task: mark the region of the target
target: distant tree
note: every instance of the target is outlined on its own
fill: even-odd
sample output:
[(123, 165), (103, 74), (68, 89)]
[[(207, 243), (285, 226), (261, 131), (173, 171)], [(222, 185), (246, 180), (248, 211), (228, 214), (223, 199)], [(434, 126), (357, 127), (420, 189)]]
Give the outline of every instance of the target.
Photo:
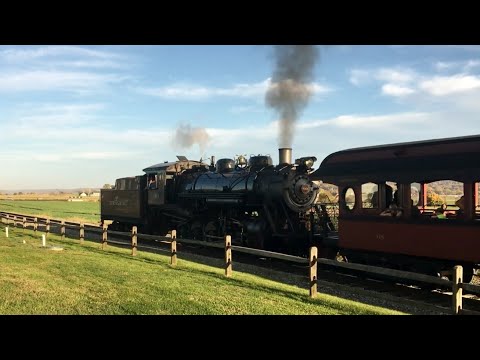
[(436, 193), (432, 191), (428, 191), (427, 194), (427, 206), (438, 206), (443, 204), (444, 202), (443, 198), (439, 195)]
[(103, 189), (111, 189), (112, 187), (112, 185), (110, 184), (104, 184), (103, 187)]
[(324, 189), (320, 189), (317, 197), (316, 201), (322, 203), (329, 203), (336, 202), (337, 199), (336, 196), (329, 191)]

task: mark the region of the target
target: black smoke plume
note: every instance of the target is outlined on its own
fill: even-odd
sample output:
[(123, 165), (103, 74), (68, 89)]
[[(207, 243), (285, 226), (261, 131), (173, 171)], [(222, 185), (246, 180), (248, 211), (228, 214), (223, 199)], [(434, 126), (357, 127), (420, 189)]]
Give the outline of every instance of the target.
[(289, 45), (287, 46), (276, 46), (274, 52), (276, 65), (265, 99), (267, 105), (275, 110), (280, 115), (280, 120), (279, 147), (292, 147), (295, 123), (301, 112), (307, 104), (313, 92), (312, 83), (314, 66), (318, 56), (318, 50), (315, 46), (309, 45)]

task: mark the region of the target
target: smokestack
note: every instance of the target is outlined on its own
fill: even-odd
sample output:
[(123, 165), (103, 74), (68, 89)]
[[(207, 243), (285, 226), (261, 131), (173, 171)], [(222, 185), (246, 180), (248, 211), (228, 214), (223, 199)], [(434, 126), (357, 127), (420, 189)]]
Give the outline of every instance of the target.
[(279, 148), (279, 165), (287, 164), (291, 164), (292, 162), (292, 148)]

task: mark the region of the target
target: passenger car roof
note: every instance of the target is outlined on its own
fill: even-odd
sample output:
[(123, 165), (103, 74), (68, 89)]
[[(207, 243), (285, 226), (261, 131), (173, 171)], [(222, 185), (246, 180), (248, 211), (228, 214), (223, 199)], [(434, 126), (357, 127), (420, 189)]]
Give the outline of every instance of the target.
[(377, 182), (390, 180), (410, 182), (420, 181), (451, 180), (463, 181), (474, 179), (479, 180), (480, 172), (480, 135), (428, 140), (366, 147), (349, 149), (336, 152), (329, 155), (323, 160), (319, 168), (311, 174), (313, 179), (335, 184), (362, 182)]

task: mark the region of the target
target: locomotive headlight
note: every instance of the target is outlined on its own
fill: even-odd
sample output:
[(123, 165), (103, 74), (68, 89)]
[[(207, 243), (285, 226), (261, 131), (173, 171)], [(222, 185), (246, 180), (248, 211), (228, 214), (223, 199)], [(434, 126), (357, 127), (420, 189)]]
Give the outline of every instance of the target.
[(295, 161), (297, 165), (303, 166), (307, 169), (308, 169), (312, 168), (314, 163), (317, 159), (317, 158), (313, 156), (311, 157), (303, 157)]
[(305, 166), (310, 169), (312, 166), (313, 168), (313, 165), (316, 159), (314, 161), (314, 158), (311, 158), (305, 161)]

